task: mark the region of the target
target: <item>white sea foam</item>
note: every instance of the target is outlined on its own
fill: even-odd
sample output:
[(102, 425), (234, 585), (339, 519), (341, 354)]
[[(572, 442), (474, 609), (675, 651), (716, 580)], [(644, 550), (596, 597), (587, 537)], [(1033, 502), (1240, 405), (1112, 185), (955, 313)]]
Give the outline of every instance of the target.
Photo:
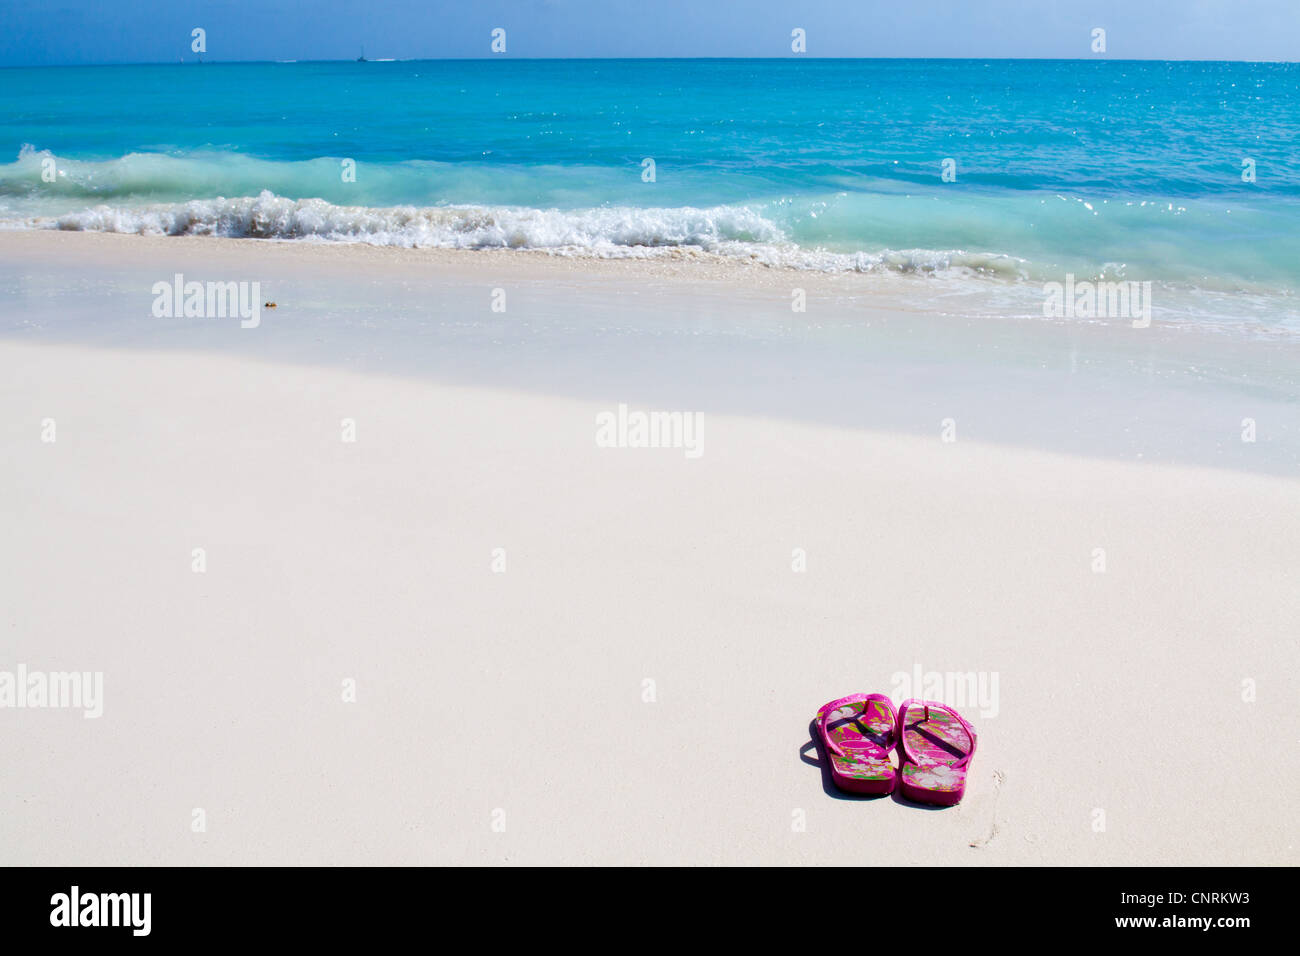
[(534, 249), (561, 255), (641, 258), (699, 252), (746, 259), (763, 265), (819, 271), (926, 273), (958, 272), (1020, 277), (1023, 260), (991, 253), (920, 249), (846, 253), (804, 248), (791, 241), (777, 224), (747, 206), (646, 208), (618, 207), (567, 210), (498, 206), (369, 207), (335, 205), (320, 199), (292, 200), (264, 191), (257, 196), (145, 205), (99, 205), (63, 215), (5, 219), (5, 226), (155, 235), (205, 235), (226, 237), (354, 242), (411, 248)]

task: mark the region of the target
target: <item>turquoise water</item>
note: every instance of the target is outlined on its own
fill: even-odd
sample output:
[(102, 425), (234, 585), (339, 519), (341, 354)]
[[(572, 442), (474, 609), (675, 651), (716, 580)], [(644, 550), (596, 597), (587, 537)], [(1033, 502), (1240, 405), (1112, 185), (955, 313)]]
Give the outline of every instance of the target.
[[(73, 67), (0, 71), (0, 218), (4, 225), (362, 241), (413, 246), (536, 247), (569, 254), (656, 255), (683, 245), (799, 268), (904, 271), (1040, 282), (1072, 272), (1081, 278), (1128, 278), (1266, 302), (1262, 315), (1286, 313), (1300, 284), (1300, 156), (1296, 152), (1300, 64), (1102, 61), (790, 60), (502, 60)], [(942, 162), (955, 160), (956, 182), (941, 181)], [(1254, 159), (1256, 182), (1242, 181), (1244, 158)], [(56, 182), (42, 181), (45, 159), (54, 159)], [(355, 182), (343, 181), (344, 159), (356, 162)], [(655, 182), (643, 182), (644, 159), (655, 162)]]

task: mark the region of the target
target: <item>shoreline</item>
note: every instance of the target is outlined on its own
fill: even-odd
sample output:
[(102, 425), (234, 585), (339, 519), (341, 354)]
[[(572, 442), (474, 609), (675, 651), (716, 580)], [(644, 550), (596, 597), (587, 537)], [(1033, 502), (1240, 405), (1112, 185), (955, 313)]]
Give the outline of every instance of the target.
[[(1157, 322), (1142, 330), (1126, 322), (1030, 318), (984, 313), (958, 290), (919, 276), (813, 275), (729, 262), (568, 259), (540, 252), (401, 249), (368, 245), (61, 232), (0, 232), (0, 302), (8, 303), (8, 321), (0, 316), (0, 338), (142, 350), (220, 352), (452, 384), (482, 385), (525, 392), (936, 436), (944, 419), (961, 418), (963, 437), (1081, 455), (1238, 468), (1294, 477), (1300, 474), (1300, 375), (1300, 339), (1239, 336), (1217, 329)], [(261, 312), (256, 330), (221, 321), (154, 318), (150, 311), (156, 282), (171, 285), (177, 272), (195, 279), (257, 281), (261, 297), (278, 308)], [(805, 312), (791, 311), (794, 291), (804, 297)], [(1259, 434), (1246, 442), (1248, 420)]]
[[(529, 278), (548, 278), (585, 264), (605, 271), (608, 275), (627, 278), (679, 278), (684, 267), (697, 270), (700, 278), (724, 280), (736, 272), (747, 278), (773, 274), (783, 279), (810, 275), (825, 278), (868, 278), (867, 274), (815, 272), (782, 265), (764, 263), (688, 247), (672, 247), (670, 251), (642, 257), (630, 256), (603, 257), (598, 255), (568, 256), (537, 248), (507, 248), (459, 249), (440, 247), (411, 247), (354, 241), (183, 235), (179, 236), (49, 228), (0, 229), (0, 241), (7, 255), (22, 255), (23, 244), (11, 241), (9, 236), (81, 236), (94, 255), (106, 256), (122, 242), (138, 242), (186, 252), (213, 244), (213, 252), (226, 245), (233, 249), (290, 248), (320, 260), (323, 266), (344, 259), (363, 259), (367, 265), (403, 268), (413, 265), (475, 269), (501, 268), (503, 261)], [(79, 240), (52, 239), (39, 253), (58, 248), (60, 243)]]
[[(1055, 316), (1045, 314), (1048, 281), (995, 275), (962, 266), (948, 270), (877, 268), (865, 269), (802, 267), (760, 258), (706, 250), (697, 246), (619, 246), (625, 250), (645, 249), (645, 253), (604, 255), (590, 249), (517, 247), (453, 248), (442, 246), (408, 246), (339, 239), (183, 235), (14, 226), (0, 229), (0, 250), (11, 256), (54, 254), (69, 242), (81, 243), (77, 253), (109, 264), (123, 242), (141, 243), (155, 251), (187, 255), (206, 248), (218, 262), (236, 257), (226, 250), (276, 248), (298, 250), (294, 253), (266, 252), (327, 268), (346, 263), (397, 272), (417, 266), (478, 273), (505, 272), (520, 278), (558, 278), (586, 272), (594, 278), (737, 284), (772, 289), (812, 285), (832, 295), (873, 296), (893, 311), (932, 311), (935, 304), (954, 297), (985, 319), (1014, 318), (1022, 321), (1120, 328), (1131, 326), (1130, 318)], [(1243, 319), (1177, 318), (1180, 306), (1160, 305), (1160, 317), (1153, 323), (1167, 330), (1300, 345), (1300, 330)], [(1204, 291), (1161, 283), (1177, 302), (1191, 303)], [(1230, 302), (1233, 296), (1253, 297), (1255, 290), (1216, 291), (1207, 294)], [(1098, 282), (1061, 273), (1063, 282)], [(28, 244), (11, 237), (38, 237)], [(82, 241), (59, 238), (71, 236), (88, 237)]]

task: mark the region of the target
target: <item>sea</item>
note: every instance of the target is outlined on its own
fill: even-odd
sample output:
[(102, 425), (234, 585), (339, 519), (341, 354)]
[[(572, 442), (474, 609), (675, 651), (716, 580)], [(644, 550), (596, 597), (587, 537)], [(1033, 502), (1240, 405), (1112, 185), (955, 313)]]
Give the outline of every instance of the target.
[(203, 63), (0, 69), (0, 228), (74, 230), (466, 249), (529, 249), (576, 257), (686, 257), (705, 253), (778, 269), (916, 277), (938, 291), (958, 282), (1019, 291), (1027, 312), (1052, 283), (1150, 283), (1151, 299), (1176, 304), (1176, 320), (1300, 335), (1300, 64), (1199, 61), (876, 59), (501, 60)]

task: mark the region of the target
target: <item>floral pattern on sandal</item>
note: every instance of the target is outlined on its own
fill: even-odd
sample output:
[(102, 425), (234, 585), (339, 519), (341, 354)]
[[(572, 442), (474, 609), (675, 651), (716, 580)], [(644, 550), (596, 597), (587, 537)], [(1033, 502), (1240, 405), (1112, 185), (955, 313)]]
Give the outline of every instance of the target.
[(896, 771), (888, 756), (896, 736), (896, 717), (891, 700), (880, 694), (856, 694), (826, 704), (818, 712), (817, 724), (823, 751), (829, 761), (832, 779), (840, 790), (858, 793), (890, 793), (896, 781)]
[(976, 747), (976, 732), (955, 710), (934, 701), (907, 700), (898, 710), (897, 740), (900, 760), (899, 783), (901, 793), (910, 800), (940, 805), (952, 805), (958, 803), (964, 795), (968, 767)]

